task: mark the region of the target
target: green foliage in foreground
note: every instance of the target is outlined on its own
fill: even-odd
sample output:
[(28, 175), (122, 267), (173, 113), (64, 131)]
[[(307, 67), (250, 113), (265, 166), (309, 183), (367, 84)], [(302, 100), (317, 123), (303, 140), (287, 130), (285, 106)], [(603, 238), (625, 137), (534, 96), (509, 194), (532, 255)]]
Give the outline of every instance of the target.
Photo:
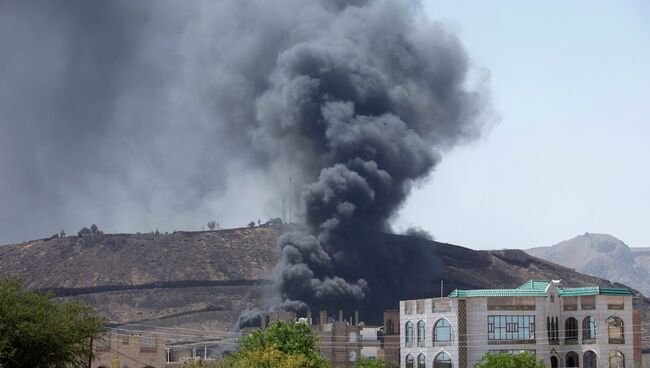
[(72, 301), (61, 304), (53, 303), (53, 293), (43, 294), (31, 292), (24, 289), (21, 282), (15, 279), (0, 279), (0, 368), (38, 368), (81, 367), (86, 363), (91, 352), (90, 337), (95, 337), (104, 332), (105, 320), (97, 315), (93, 308), (80, 301)]
[(504, 353), (488, 353), (482, 357), (482, 358), (475, 366), (475, 368), (545, 368), (545, 365), (542, 360), (536, 361), (535, 355), (531, 353), (510, 354)]
[(258, 330), (240, 339), (241, 350), (225, 358), (223, 364), (224, 368), (251, 368), (255, 367), (272, 368), (327, 368), (328, 364), (325, 358), (321, 355), (316, 346), (318, 338), (307, 324), (303, 323), (287, 322), (279, 320), (272, 322), (265, 330)]

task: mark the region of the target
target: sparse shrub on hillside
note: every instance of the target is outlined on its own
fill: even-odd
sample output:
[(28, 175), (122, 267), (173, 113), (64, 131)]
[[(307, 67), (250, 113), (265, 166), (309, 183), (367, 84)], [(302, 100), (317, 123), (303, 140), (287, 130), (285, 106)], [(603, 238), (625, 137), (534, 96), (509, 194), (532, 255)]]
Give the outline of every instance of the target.
[(84, 227), (78, 231), (78, 236), (81, 237), (87, 235), (91, 235), (91, 230), (89, 228), (85, 227)]
[(250, 228), (251, 228), (255, 227), (255, 223), (256, 222), (253, 221), (249, 222), (247, 226)]
[(207, 227), (208, 227), (210, 231), (214, 231), (217, 226), (217, 225), (216, 221), (210, 221), (207, 223)]
[(272, 218), (268, 220), (267, 220), (265, 224), (263, 225), (276, 228), (281, 228), (283, 224), (282, 219), (280, 218)]
[(58, 237), (65, 237), (66, 235), (65, 231), (63, 230), (61, 230), (58, 235), (60, 236)]

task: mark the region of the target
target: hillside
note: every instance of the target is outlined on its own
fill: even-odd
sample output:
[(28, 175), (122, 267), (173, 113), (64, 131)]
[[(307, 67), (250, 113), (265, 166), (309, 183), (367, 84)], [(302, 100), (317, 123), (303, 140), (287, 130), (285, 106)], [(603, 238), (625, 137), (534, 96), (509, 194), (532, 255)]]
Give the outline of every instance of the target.
[(549, 247), (542, 247), (525, 250), (529, 254), (576, 270), (583, 273), (625, 284), (640, 291), (645, 295), (650, 295), (650, 248), (631, 248), (626, 244), (613, 236), (606, 234), (595, 234), (587, 233)]
[[(278, 256), (275, 240), (280, 231), (265, 227), (199, 232), (177, 232), (169, 235), (137, 234), (111, 234), (38, 240), (0, 247), (0, 273), (22, 277), (31, 289), (54, 290), (60, 298), (80, 297), (95, 306), (113, 322), (151, 324), (206, 330), (231, 330), (241, 311), (246, 307), (258, 305), (269, 296), (269, 277)], [(421, 247), (437, 256), (439, 265), (420, 265), (417, 259), (404, 259), (404, 265), (413, 265), (407, 276), (414, 280), (410, 289), (394, 290), (395, 299), (391, 306), (364, 306), (362, 313), (368, 323), (378, 320), (383, 308), (396, 306), (399, 299), (439, 295), (441, 279), (446, 293), (456, 288), (480, 288), (515, 287), (530, 279), (562, 279), (565, 286), (595, 285), (610, 285), (609, 282), (533, 257), (520, 250), (479, 251), (411, 236), (386, 234), (384, 239), (393, 247)], [(416, 267), (440, 267), (439, 278), (432, 280), (418, 280)], [(639, 305), (647, 309), (647, 301), (639, 298)]]

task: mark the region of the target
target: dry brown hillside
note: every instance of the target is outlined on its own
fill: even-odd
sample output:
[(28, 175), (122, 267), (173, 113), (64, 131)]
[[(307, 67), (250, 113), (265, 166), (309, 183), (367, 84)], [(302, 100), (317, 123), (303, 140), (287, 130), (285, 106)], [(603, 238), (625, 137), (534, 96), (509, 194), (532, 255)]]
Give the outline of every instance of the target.
[[(280, 231), (267, 227), (197, 232), (177, 232), (169, 235), (137, 234), (113, 234), (58, 238), (0, 246), (0, 272), (22, 277), (30, 288), (41, 290), (53, 290), (62, 298), (79, 297), (94, 305), (114, 322), (151, 324), (210, 330), (230, 330), (239, 314), (245, 307), (259, 304), (261, 299), (269, 295), (269, 278), (278, 256), (275, 240)], [(413, 290), (394, 290), (396, 306), (399, 299), (440, 295), (440, 280), (444, 280), (445, 294), (456, 288), (492, 288), (515, 287), (530, 279), (562, 279), (565, 286), (598, 285), (611, 285), (611, 283), (531, 256), (520, 250), (480, 251), (403, 235), (385, 235), (386, 242), (397, 247), (423, 247), (436, 254), (440, 264), (419, 266), (440, 268), (439, 277), (417, 285)], [(369, 306), (365, 311), (368, 319), (373, 319), (375, 311)], [(646, 311), (648, 304), (646, 299), (638, 299), (638, 304)]]

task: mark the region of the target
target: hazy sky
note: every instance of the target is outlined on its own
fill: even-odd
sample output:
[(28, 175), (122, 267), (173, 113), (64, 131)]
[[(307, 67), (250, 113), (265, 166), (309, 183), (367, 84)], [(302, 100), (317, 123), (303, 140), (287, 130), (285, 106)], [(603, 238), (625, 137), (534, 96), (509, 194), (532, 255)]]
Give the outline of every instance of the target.
[[(252, 82), (248, 75), (274, 67), (275, 59), (259, 56), (270, 46), (259, 33), (284, 28), (291, 28), (296, 15), (270, 5), (260, 6), (263, 22), (240, 22), (248, 8), (237, 2), (70, 2), (63, 4), (24, 1), (0, 2), (0, 244), (45, 237), (63, 229), (70, 234), (95, 222), (107, 232), (194, 230), (214, 218), (224, 227), (243, 226), (251, 220), (280, 216), (282, 189), (290, 173), (285, 165), (265, 166), (251, 150), (247, 138), (227, 121), (253, 122), (252, 110), (239, 109), (242, 100), (254, 101), (263, 82)], [(429, 179), (420, 184), (394, 221), (397, 231), (414, 225), (429, 231), (439, 240), (479, 249), (549, 245), (585, 232), (611, 233), (633, 246), (650, 246), (650, 145), (650, 103), (647, 98), (650, 77), (650, 4), (646, 1), (539, 1), (423, 1), (428, 18), (438, 20), (459, 36), (478, 77), (489, 74), (494, 108), (502, 118), (481, 139), (449, 151)]]
[(650, 4), (646, 1), (564, 1), (526, 2), (436, 1), (425, 1), (426, 11), (431, 18), (443, 20), (458, 33), (476, 65), (491, 70), (491, 83), (495, 105), (503, 119), (482, 140), (456, 150), (445, 157), (431, 179), (412, 195), (397, 222), (398, 226), (417, 225), (433, 233), (438, 240), (476, 248), (520, 248), (549, 245), (586, 232), (611, 233), (632, 246), (650, 246), (650, 100), (647, 95), (650, 83)]

